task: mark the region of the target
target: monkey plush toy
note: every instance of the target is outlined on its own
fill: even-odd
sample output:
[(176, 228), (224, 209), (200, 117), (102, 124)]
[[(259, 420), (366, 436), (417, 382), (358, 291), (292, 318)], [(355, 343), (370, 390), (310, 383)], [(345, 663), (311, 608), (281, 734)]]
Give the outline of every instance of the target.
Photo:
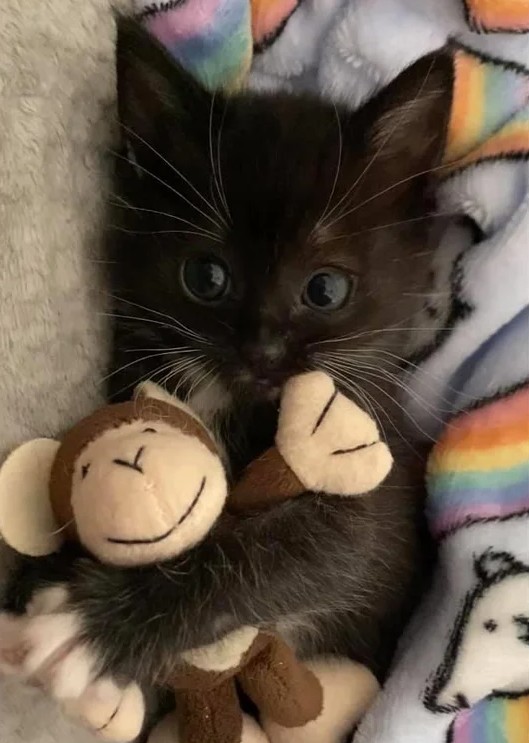
[[(151, 383), (141, 386), (132, 402), (106, 406), (80, 422), (59, 441), (41, 438), (24, 444), (10, 455), (0, 471), (0, 535), (18, 552), (36, 557), (56, 552), (64, 540), (78, 540), (91, 555), (105, 563), (126, 567), (162, 562), (185, 552), (204, 538), (220, 517), (226, 529), (238, 513), (260, 510), (310, 491), (344, 497), (361, 496), (378, 486), (391, 470), (392, 458), (372, 418), (337, 391), (330, 377), (315, 371), (292, 378), (283, 391), (275, 446), (253, 462), (230, 492), (222, 460), (213, 437), (191, 409)], [(241, 711), (236, 687), (241, 687), (258, 708), (263, 725), (271, 742), (316, 740), (337, 743), (355, 723), (377, 689), (371, 673), (344, 659), (323, 659), (311, 666), (301, 663), (279, 635), (247, 626), (210, 646), (182, 654), (181, 664), (163, 681), (176, 692), (177, 718), (171, 738), (166, 737), (169, 720), (153, 733), (152, 741), (171, 740), (183, 743), (258, 743), (268, 739)], [(121, 714), (113, 714), (114, 725), (101, 727), (101, 736), (113, 740), (132, 739), (144, 724), (142, 700), (128, 700), (127, 720), (120, 727)], [(332, 697), (339, 688), (342, 703), (336, 705)], [(318, 721), (318, 734), (310, 738), (310, 729)], [(343, 688), (344, 679), (352, 686)]]

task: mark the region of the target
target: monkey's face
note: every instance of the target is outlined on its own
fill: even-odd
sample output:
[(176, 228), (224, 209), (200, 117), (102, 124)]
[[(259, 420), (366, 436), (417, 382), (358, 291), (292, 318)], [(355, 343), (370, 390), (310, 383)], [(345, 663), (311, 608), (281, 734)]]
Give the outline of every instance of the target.
[(137, 565), (166, 560), (190, 548), (206, 535), (220, 515), (227, 496), (227, 482), (220, 458), (194, 436), (190, 436), (164, 422), (135, 420), (106, 431), (82, 450), (75, 464), (72, 485), (72, 507), (80, 540), (88, 550), (103, 561), (119, 565)]

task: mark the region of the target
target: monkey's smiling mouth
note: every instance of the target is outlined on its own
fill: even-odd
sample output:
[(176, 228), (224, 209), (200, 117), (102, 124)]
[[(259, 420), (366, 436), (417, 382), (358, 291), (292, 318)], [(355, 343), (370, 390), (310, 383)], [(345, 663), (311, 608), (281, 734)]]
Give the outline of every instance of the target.
[(168, 538), (191, 514), (198, 503), (202, 495), (205, 488), (207, 478), (203, 476), (199, 489), (191, 504), (176, 524), (166, 532), (158, 536), (144, 539), (125, 539), (107, 538), (106, 541), (113, 544), (132, 546), (137, 545), (156, 544), (161, 542)]

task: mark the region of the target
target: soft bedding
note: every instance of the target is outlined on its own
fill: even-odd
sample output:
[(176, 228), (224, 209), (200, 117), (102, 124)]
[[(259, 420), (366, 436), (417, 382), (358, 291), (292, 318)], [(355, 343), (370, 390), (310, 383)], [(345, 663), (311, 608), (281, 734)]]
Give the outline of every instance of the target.
[[(527, 743), (529, 711), (529, 0), (268, 0), (178, 0), (156, 3), (137, 0), (135, 10), (175, 56), (210, 86), (233, 89), (244, 81), (256, 88), (312, 89), (356, 107), (415, 59), (454, 39), (457, 44), (454, 100), (446, 163), (457, 163), (439, 180), (440, 209), (470, 218), (473, 228), (458, 220), (445, 234), (436, 260), (437, 290), (425, 306), (417, 354), (408, 376), (405, 403), (416, 433), (436, 441), (428, 474), (430, 526), (440, 545), (438, 569), (431, 589), (402, 642), (393, 674), (354, 740), (365, 743)], [(56, 432), (97, 403), (97, 385), (104, 363), (104, 335), (96, 312), (104, 301), (97, 289), (97, 246), (101, 244), (105, 151), (112, 133), (112, 22), (108, 0), (42, 0), (26, 14), (22, 0), (4, 0), (0, 12), (0, 163), (0, 262), (0, 341), (4, 353), (0, 381), (3, 422), (2, 452), (26, 437)], [(2, 682), (0, 693), (0, 740), (10, 743), (84, 743), (83, 734), (68, 727), (38, 693)]]
[[(430, 527), (439, 544), (439, 562), (431, 590), (404, 638), (394, 670), (384, 690), (354, 739), (365, 743), (528, 743), (529, 725), (529, 0), (443, 0), (263, 1), (250, 2), (254, 54), (248, 85), (260, 89), (312, 89), (353, 107), (358, 105), (419, 57), (452, 42), (455, 58), (454, 92), (445, 163), (439, 182), (439, 211), (460, 217), (445, 233), (436, 260), (437, 292), (426, 300), (414, 362), (407, 373), (404, 401), (414, 434), (436, 441), (428, 468), (428, 514)], [(215, 21), (206, 4), (184, 42), (179, 35), (179, 18), (191, 14), (194, 0), (155, 12), (152, 5), (145, 23), (181, 61), (208, 83), (207, 69), (209, 48), (218, 50), (218, 40), (213, 44)], [(248, 61), (239, 44), (239, 70), (244, 73)], [(181, 52), (190, 46), (201, 52), (191, 57)], [(233, 86), (234, 75), (219, 82)], [(234, 70), (234, 45), (229, 62)]]
[[(54, 434), (100, 404), (99, 384), (106, 366), (104, 319), (99, 313), (105, 302), (98, 283), (103, 236), (101, 229), (107, 194), (107, 164), (114, 126), (114, 33), (110, 0), (37, 0), (0, 0), (0, 459), (17, 444), (32, 437)], [(94, 738), (65, 721), (58, 708), (37, 691), (0, 678), (0, 743), (87, 743)], [(9, 558), (0, 543), (0, 592)]]

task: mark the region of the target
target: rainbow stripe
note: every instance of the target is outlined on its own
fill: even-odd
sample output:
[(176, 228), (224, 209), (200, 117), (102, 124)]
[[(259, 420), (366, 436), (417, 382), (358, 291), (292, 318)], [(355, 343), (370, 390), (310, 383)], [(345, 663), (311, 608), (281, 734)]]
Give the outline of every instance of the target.
[(268, 39), (273, 39), (275, 37), (299, 4), (299, 0), (251, 0), (252, 10), (252, 30), (255, 46), (261, 45)]
[(146, 5), (147, 10), (139, 13), (150, 32), (161, 41), (181, 64), (198, 78), (207, 87), (213, 90), (221, 88), (232, 89), (239, 87), (246, 78), (252, 59), (251, 14), (249, 0), (189, 0), (185, 2), (175, 3), (159, 2), (157, 11), (149, 10), (153, 4)]
[(447, 743), (529, 743), (529, 695), (518, 699), (504, 699), (500, 698), (486, 699), (474, 707), (459, 714), (453, 723)]
[(464, 413), (450, 424), (431, 455), (428, 466), (428, 498), (427, 513), (434, 536), (441, 537), (467, 524), (485, 520), (506, 518), (529, 511), (529, 385), (500, 400), (495, 401), (475, 410)]
[(529, 153), (529, 76), (494, 62), (489, 62), (480, 57), (464, 51), (458, 51), (455, 56), (455, 78), (453, 102), (445, 161), (451, 168), (458, 168), (476, 161), (513, 153)]
[(480, 32), (523, 32), (529, 30), (529, 3), (525, 0), (465, 0), (468, 20), (473, 30)]

